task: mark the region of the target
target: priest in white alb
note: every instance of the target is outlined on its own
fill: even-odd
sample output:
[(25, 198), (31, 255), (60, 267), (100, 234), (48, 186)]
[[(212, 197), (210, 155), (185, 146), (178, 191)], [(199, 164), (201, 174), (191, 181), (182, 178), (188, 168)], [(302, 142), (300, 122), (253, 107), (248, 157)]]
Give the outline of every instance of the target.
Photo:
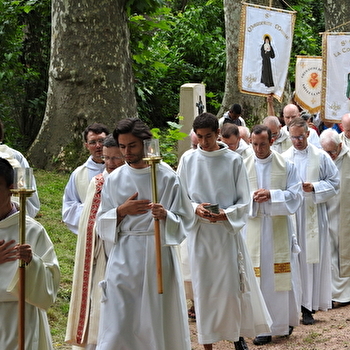
[(294, 163), (303, 182), (303, 203), (296, 213), (296, 223), (298, 240), (301, 250), (299, 257), (302, 286), (302, 300), (301, 304), (302, 316), (302, 323), (306, 325), (314, 324), (313, 313), (319, 310), (326, 310), (332, 308), (331, 267), (330, 234), (329, 229), (329, 222), (326, 203), (339, 192), (339, 172), (329, 155), (308, 142), (309, 130), (306, 120), (300, 118), (294, 118), (289, 125), (289, 132), (293, 146), (281, 155)]
[(93, 177), (103, 172), (105, 166), (102, 157), (103, 144), (104, 140), (109, 133), (108, 129), (105, 125), (97, 123), (93, 123), (84, 130), (84, 145), (90, 153), (90, 155), (84, 164), (81, 165), (74, 170), (69, 179), (64, 191), (62, 206), (62, 220), (73, 233), (77, 234), (79, 222), (90, 182)]
[(96, 233), (95, 226), (96, 215), (100, 204), (102, 187), (109, 174), (124, 163), (124, 159), (116, 142), (111, 134), (105, 138), (103, 146), (103, 154), (102, 158), (105, 164), (105, 168), (104, 172), (93, 177), (88, 188), (81, 217), (80, 217), (73, 278), (72, 291), (69, 310), (66, 334), (66, 342), (73, 344), (72, 350), (83, 348), (87, 350), (92, 350), (96, 349), (100, 312), (101, 290), (97, 284), (104, 278), (106, 263), (106, 255), (102, 241)]

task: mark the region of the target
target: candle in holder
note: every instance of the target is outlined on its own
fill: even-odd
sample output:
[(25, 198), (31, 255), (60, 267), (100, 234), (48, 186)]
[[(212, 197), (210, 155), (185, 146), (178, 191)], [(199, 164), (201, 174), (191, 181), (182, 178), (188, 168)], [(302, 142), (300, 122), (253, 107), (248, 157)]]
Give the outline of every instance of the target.
[[(19, 224), (19, 238), (18, 243), (21, 245), (25, 244), (26, 240), (26, 203), (27, 197), (29, 197), (35, 192), (32, 181), (33, 177), (33, 168), (14, 168), (14, 188), (10, 190), (14, 195), (19, 197), (19, 209), (20, 215), (18, 216)], [(25, 298), (26, 294), (25, 287), (25, 271), (26, 263), (23, 259), (19, 259), (19, 264), (18, 277), (19, 275), (18, 294), (18, 350), (25, 350)]]
[(145, 158), (149, 158), (160, 157), (159, 139), (155, 139), (154, 138), (150, 139), (144, 140), (144, 152)]
[[(159, 141), (158, 139), (148, 139), (143, 141), (144, 143), (144, 153), (145, 157), (144, 160), (150, 165), (151, 171), (152, 199), (153, 203), (158, 203), (157, 187), (156, 164), (160, 162), (161, 158), (160, 156)], [(157, 273), (157, 277), (158, 293), (163, 294), (162, 266), (161, 251), (161, 241), (160, 232), (159, 219), (155, 218), (154, 221), (155, 243), (156, 263)]]
[(14, 189), (19, 190), (33, 190), (33, 185), (32, 181), (33, 175), (33, 169), (31, 168), (14, 168)]

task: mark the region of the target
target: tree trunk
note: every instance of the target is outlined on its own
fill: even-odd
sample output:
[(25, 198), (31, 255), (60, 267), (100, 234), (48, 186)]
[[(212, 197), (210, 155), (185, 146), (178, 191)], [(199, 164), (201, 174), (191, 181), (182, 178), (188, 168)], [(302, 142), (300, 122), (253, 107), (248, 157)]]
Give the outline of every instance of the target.
[[(226, 43), (226, 72), (225, 89), (222, 104), (217, 116), (220, 117), (236, 102), (242, 106), (242, 116), (248, 125), (246, 126), (252, 126), (262, 121), (263, 118), (267, 116), (267, 101), (264, 97), (240, 93), (238, 85), (238, 59), (239, 41), (241, 10), (241, 1), (237, 0), (224, 0), (225, 23)], [(282, 105), (275, 100), (275, 115), (278, 116)], [(269, 0), (261, 1), (258, 4), (268, 6), (269, 4)], [(290, 94), (290, 88), (285, 93)]]
[[(136, 116), (137, 112), (129, 44), (129, 33), (125, 8), (125, 0), (102, 0), (98, 1), (90, 0), (52, 0), (52, 28), (51, 57), (49, 73), (49, 84), (46, 109), (44, 119), (39, 133), (29, 152), (29, 158), (35, 167), (47, 169), (75, 167), (80, 161), (79, 156), (83, 148), (82, 133), (86, 126), (94, 122), (105, 123), (112, 131), (118, 119)], [(69, 157), (77, 164), (67, 164)]]
[(343, 24), (349, 21), (349, 0), (324, 0), (325, 18), (325, 29), (335, 32), (350, 32), (350, 22), (343, 26)]

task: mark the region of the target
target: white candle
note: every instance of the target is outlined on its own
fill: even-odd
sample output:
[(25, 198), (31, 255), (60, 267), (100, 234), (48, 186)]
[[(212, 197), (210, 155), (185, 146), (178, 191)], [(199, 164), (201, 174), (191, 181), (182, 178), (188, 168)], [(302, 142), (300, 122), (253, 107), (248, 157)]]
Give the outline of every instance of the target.
[(32, 183), (33, 173), (33, 169), (31, 168), (14, 168), (14, 189), (28, 189), (32, 190), (33, 188)]
[(144, 153), (146, 158), (159, 157), (160, 157), (159, 139), (146, 139), (148, 140), (144, 140)]

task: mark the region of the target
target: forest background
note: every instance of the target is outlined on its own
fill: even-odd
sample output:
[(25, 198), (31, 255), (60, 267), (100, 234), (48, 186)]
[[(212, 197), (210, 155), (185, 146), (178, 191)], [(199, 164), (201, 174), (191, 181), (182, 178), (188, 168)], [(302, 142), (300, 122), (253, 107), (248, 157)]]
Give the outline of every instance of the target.
[[(177, 118), (179, 107), (179, 93), (181, 85), (188, 82), (205, 84), (206, 92), (207, 111), (220, 116), (228, 104), (235, 102), (242, 103), (244, 107), (244, 115), (249, 127), (261, 119), (266, 109), (266, 101), (262, 98), (253, 103), (254, 97), (238, 93), (235, 81), (228, 89), (225, 83), (231, 74), (237, 80), (237, 73), (229, 69), (228, 61), (237, 59), (237, 44), (234, 48), (233, 58), (226, 50), (229, 44), (227, 23), (234, 23), (235, 29), (239, 28), (240, 12), (240, 2), (236, 0), (180, 0), (166, 1), (158, 0), (136, 1), (130, 0), (126, 1), (114, 0), (125, 10), (130, 35), (129, 39), (136, 106), (138, 116), (151, 126), (165, 130), (170, 128), (168, 122), (178, 122)], [(0, 4), (0, 119), (6, 124), (5, 142), (28, 155), (35, 167), (48, 168), (70, 171), (83, 161), (86, 155), (82, 146), (81, 131), (94, 117), (84, 115), (78, 123), (80, 127), (74, 127), (63, 120), (56, 122), (52, 135), (47, 137), (55, 144), (55, 134), (62, 135), (57, 142), (67, 136), (68, 140), (72, 140), (71, 144), (63, 147), (44, 163), (40, 163), (36, 158), (43, 158), (46, 153), (43, 138), (37, 147), (39, 151), (33, 154), (27, 152), (37, 137), (46, 113), (52, 113), (52, 108), (48, 106), (48, 86), (50, 71), (50, 58), (52, 23), (51, 14), (57, 11), (68, 11), (60, 8), (62, 0), (47, 0), (15, 1), (3, 0)], [(324, 0), (324, 4), (310, 0), (275, 1), (257, 0), (255, 4), (265, 5), (270, 4), (274, 7), (297, 12), (292, 52), (285, 101), (287, 101), (294, 86), (295, 55), (321, 55), (322, 51), (320, 33), (325, 30), (325, 14), (337, 4), (337, 18), (338, 24), (350, 14), (345, 0), (330, 1)], [(117, 105), (114, 120), (122, 118)], [(126, 101), (122, 101), (126, 106), (134, 104), (131, 97), (128, 101), (125, 96)], [(101, 2), (99, 6), (111, 6), (111, 0)], [(275, 101), (276, 114), (280, 112), (282, 106)], [(232, 93), (229, 102), (225, 101), (225, 95)], [(345, 10), (341, 11), (341, 2), (344, 2)], [(77, 2), (71, 2), (70, 7), (76, 6)], [(74, 40), (67, 36), (65, 41)], [(95, 40), (91, 34), (90, 42)], [(62, 106), (58, 105), (56, 109), (60, 110)], [(228, 16), (229, 10), (233, 15)], [(82, 17), (76, 21), (83, 21)], [(74, 89), (78, 88), (77, 82)]]

